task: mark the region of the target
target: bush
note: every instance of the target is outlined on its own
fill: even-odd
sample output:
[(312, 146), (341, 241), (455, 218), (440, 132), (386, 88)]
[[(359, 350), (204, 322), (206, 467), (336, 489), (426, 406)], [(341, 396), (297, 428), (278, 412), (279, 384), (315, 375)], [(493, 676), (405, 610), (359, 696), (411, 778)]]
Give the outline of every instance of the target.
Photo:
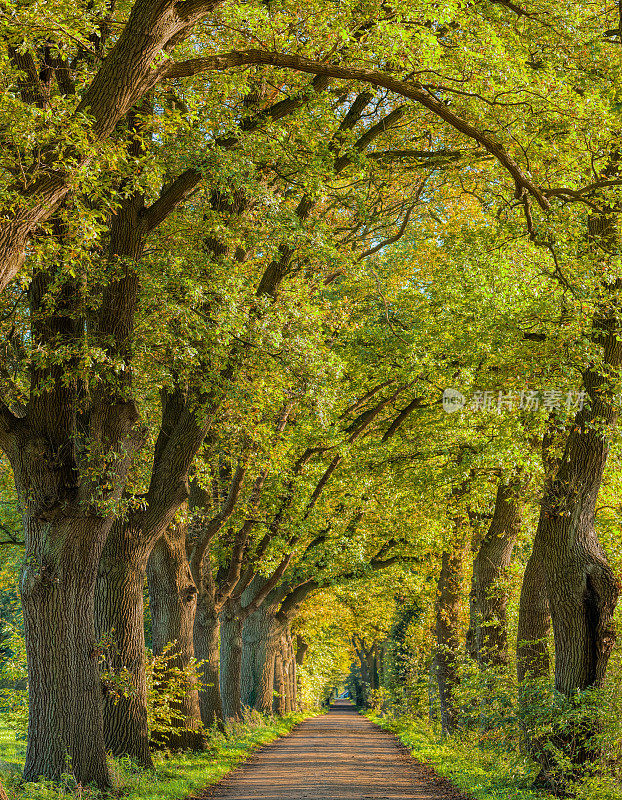
[(178, 656), (175, 650), (175, 643), (167, 643), (162, 653), (157, 656), (150, 655), (147, 660), (148, 710), (148, 721), (151, 737), (165, 740), (168, 735), (176, 733), (184, 724), (184, 718), (180, 711), (183, 701), (187, 694), (202, 687), (199, 677), (200, 662), (194, 659), (183, 669), (175, 664)]
[[(501, 780), (508, 780), (507, 788), (524, 786), (540, 777), (559, 791), (586, 800), (622, 800), (622, 696), (617, 682), (611, 679), (605, 687), (579, 692), (569, 698), (555, 690), (548, 679), (530, 680), (519, 686), (513, 669), (508, 667), (488, 668), (483, 673), (474, 662), (465, 660), (460, 666), (460, 683), (453, 694), (459, 710), (460, 731), (458, 737), (445, 739), (447, 746), (457, 754), (477, 753), (478, 764), (485, 762), (487, 773), (506, 776)], [(374, 713), (378, 719), (381, 711), (387, 714), (386, 723), (418, 730), (423, 729), (438, 732), (437, 741), (441, 741), (439, 727), (428, 720), (423, 704), (418, 702), (406, 708), (406, 694), (392, 693), (374, 702)], [(516, 764), (516, 780), (508, 768), (509, 764)]]

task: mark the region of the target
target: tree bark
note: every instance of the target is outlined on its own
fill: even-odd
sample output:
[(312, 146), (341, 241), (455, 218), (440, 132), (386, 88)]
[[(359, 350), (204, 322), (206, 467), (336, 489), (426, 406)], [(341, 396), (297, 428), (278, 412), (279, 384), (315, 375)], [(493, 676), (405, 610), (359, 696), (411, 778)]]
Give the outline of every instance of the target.
[(282, 642), (280, 640), (274, 659), (274, 682), (275, 688), (272, 711), (276, 714), (282, 717), (286, 712), (286, 680), (283, 656)]
[[(541, 694), (537, 685), (535, 695), (524, 682), (543, 679), (548, 683), (550, 672), (550, 662), (548, 640), (550, 635), (551, 623), (545, 585), (545, 578), (538, 552), (533, 552), (526, 565), (521, 589), (517, 639), (517, 673), (519, 685), (519, 703), (524, 746), (534, 760), (542, 766), (541, 777), (551, 774), (551, 761), (549, 751), (539, 734), (534, 734), (534, 726), (531, 721), (532, 715), (538, 713), (537, 705), (541, 704)], [(541, 778), (535, 782), (543, 782)]]
[[(142, 443), (142, 435), (136, 425), (138, 417), (132, 403), (97, 402), (91, 410), (88, 431), (93, 478), (85, 479), (80, 476), (75, 411), (76, 384), (61, 375), (57, 366), (44, 371), (33, 371), (33, 394), (26, 417), (17, 419), (0, 405), (0, 443), (10, 459), (23, 516), (25, 536), (25, 558), (20, 581), (29, 676), (29, 734), (24, 773), (30, 781), (41, 777), (56, 780), (70, 768), (79, 782), (107, 787), (110, 781), (104, 747), (102, 701), (94, 623), (94, 593), (98, 563), (113, 520), (106, 508), (118, 502), (133, 455)], [(33, 338), (54, 341), (57, 335), (73, 340), (75, 333), (70, 303), (33, 327)], [(30, 293), (35, 313), (46, 290), (45, 279), (39, 276)]]
[(309, 645), (300, 634), (296, 634), (295, 659), (295, 697), (296, 701), (295, 710), (302, 710), (302, 698), (301, 694), (302, 688), (302, 674), (299, 669), (304, 663), (305, 657), (309, 649)]
[(369, 667), (364, 642), (354, 639), (353, 641), (353, 645), (358, 658), (361, 677), (359, 702), (357, 704), (362, 706), (367, 704), (370, 690), (370, 682)]
[(517, 671), (519, 684), (527, 678), (544, 678), (550, 674), (550, 662), (548, 642), (551, 626), (543, 569), (537, 553), (532, 553), (525, 568), (521, 590), (519, 610), (517, 641)]
[[(146, 661), (143, 610), (143, 590), (146, 574), (147, 555), (142, 547), (136, 549), (136, 531), (124, 521), (116, 521), (105, 545), (99, 565), (95, 596), (95, 627), (98, 640), (103, 643), (103, 671), (111, 676), (109, 680), (104, 679), (104, 733), (106, 749), (116, 756), (127, 755), (146, 768), (153, 767), (149, 746), (147, 707)], [(129, 690), (123, 685), (115, 686), (114, 676), (126, 676), (131, 682)]]
[(248, 616), (244, 623), (243, 632), (242, 680), (242, 700), (243, 704), (270, 715), (273, 709), (274, 694), (277, 689), (275, 685), (275, 662), (285, 626), (277, 620), (278, 600), (273, 592), (271, 597), (262, 603), (259, 609)]
[[(602, 295), (593, 317), (589, 339), (603, 354), (591, 362), (583, 372), (586, 400), (579, 409), (569, 430), (562, 455), (545, 485), (534, 544), (534, 556), (542, 566), (555, 643), (555, 688), (569, 698), (575, 698), (577, 692), (602, 685), (615, 638), (613, 617), (620, 588), (598, 540), (595, 528), (596, 504), (609, 452), (611, 437), (619, 416), (614, 398), (619, 386), (622, 361), (619, 294), (622, 287), (622, 278), (601, 282)], [(617, 264), (609, 263), (618, 257), (617, 220), (613, 208), (591, 215), (588, 225), (588, 255), (595, 256), (599, 268), (617, 273)], [(562, 727), (553, 737), (554, 743), (577, 769), (596, 757), (595, 735), (599, 726), (597, 720), (583, 718), (580, 725)], [(566, 778), (557, 766), (539, 781), (556, 790), (564, 789)], [(607, 169), (617, 174), (619, 158), (616, 150)]]
[(288, 625), (286, 632), (287, 672), (289, 680), (288, 685), (288, 705), (287, 712), (293, 712), (297, 710), (297, 672), (296, 655), (294, 649), (291, 631)]
[(241, 694), (241, 671), (242, 639), (239, 603), (230, 599), (225, 603), (220, 619), (221, 634), (220, 655), (220, 688), (224, 719), (229, 720), (242, 720)]
[(508, 592), (500, 583), (505, 576), (511, 560), (513, 548), (521, 527), (521, 495), (524, 485), (516, 481), (510, 484), (501, 483), (497, 491), (493, 516), (489, 529), (480, 544), (473, 566), (473, 578), (475, 629), (473, 638), (476, 657), (481, 666), (499, 666), (508, 664), (507, 615)]
[(555, 478), (545, 490), (534, 548), (543, 566), (555, 640), (555, 687), (567, 696), (591, 686), (598, 686), (603, 682), (609, 657), (614, 644), (613, 614), (619, 593), (618, 584), (599, 543), (594, 528), (594, 511), (608, 452), (608, 443), (583, 414), (577, 425), (569, 435), (562, 462)]
[[(267, 714), (284, 713), (294, 710), (296, 690), (296, 660), (290, 630), (291, 620), (299, 605), (312, 589), (311, 583), (292, 589), (286, 585), (280, 585), (271, 590), (257, 609), (245, 616), (243, 629), (242, 682), (242, 703)], [(242, 596), (242, 601), (248, 604), (242, 608), (250, 609), (270, 583), (262, 576), (256, 576)]]
[[(555, 685), (558, 690), (569, 696), (578, 690), (601, 685), (604, 680), (608, 661), (615, 642), (613, 615), (619, 594), (619, 585), (599, 544), (594, 525), (596, 503), (609, 451), (611, 434), (620, 416), (613, 398), (619, 385), (622, 357), (619, 296), (622, 280), (618, 279), (603, 284), (605, 296), (594, 314), (590, 340), (603, 350), (600, 363), (591, 363), (582, 375), (588, 401), (579, 410), (569, 433), (561, 460), (553, 479), (546, 484), (534, 546), (543, 566), (555, 641)], [(604, 267), (619, 252), (616, 214), (607, 209), (590, 217), (588, 224), (588, 249)], [(608, 170), (618, 173), (618, 151), (612, 155)]]
[(309, 648), (309, 643), (299, 634), (297, 634), (296, 639), (296, 662), (297, 666), (302, 666), (304, 660)]
[(195, 655), (200, 664), (199, 673), (201, 687), (199, 691), (199, 699), (201, 719), (205, 728), (210, 728), (215, 725), (222, 729), (224, 718), (220, 688), (219, 667), (220, 651), (219, 645), (220, 621), (215, 606), (215, 599), (209, 590), (204, 586), (199, 589), (193, 634)]
[(291, 637), (287, 626), (280, 636), (275, 657), (275, 695), (274, 709), (280, 715), (284, 715), (293, 711), (295, 707), (293, 683), (295, 679), (295, 660), (291, 643)]
[(110, 785), (103, 738), (102, 701), (93, 615), (95, 574), (98, 552), (105, 538), (107, 526), (98, 518), (42, 522), (33, 518), (28, 520), (26, 528), (26, 557), (20, 580), (29, 680), (29, 723), (24, 778), (33, 782), (41, 778), (60, 780), (63, 773), (70, 772), (83, 784), (94, 782), (102, 788)]
[[(274, 681), (277, 644), (271, 630), (270, 621), (265, 614), (264, 609), (260, 609), (245, 622), (243, 633), (242, 675), (242, 701), (244, 705), (254, 708), (263, 713), (270, 714), (272, 710), (275, 687)], [(261, 615), (261, 621), (257, 621), (254, 617)]]
[(375, 642), (370, 653), (370, 674), (372, 691), (376, 691), (379, 687), (380, 683), (378, 665), (379, 667), (378, 651), (379, 653), (379, 646), (378, 642)]
[[(168, 666), (186, 673), (191, 681), (195, 657), (193, 633), (197, 600), (197, 590), (191, 575), (186, 553), (186, 537), (187, 529), (185, 525), (172, 525), (155, 544), (148, 562), (147, 573), (152, 621), (152, 644), (154, 656), (160, 655), (168, 644), (172, 642), (172, 648), (168, 652), (169, 657)], [(198, 687), (185, 693), (178, 709), (179, 714), (178, 731), (156, 737), (156, 741), (162, 741), (169, 750), (203, 750), (206, 746), (206, 738), (202, 729)]]
[[(596, 501), (608, 452), (608, 441), (596, 426), (597, 422), (587, 414), (579, 414), (577, 423), (569, 435), (559, 469), (545, 489), (534, 545), (534, 557), (542, 565), (555, 642), (555, 689), (573, 700), (580, 691), (603, 684), (609, 657), (615, 642), (613, 616), (619, 593), (619, 586), (598, 541), (594, 526)], [(584, 717), (579, 724), (565, 724), (556, 728), (551, 741), (566, 756), (574, 769), (582, 770), (584, 764), (597, 758), (597, 746), (594, 738), (600, 728), (595, 716), (591, 719)], [(567, 768), (552, 762), (543, 749), (542, 770), (535, 784), (562, 793), (571, 777)]]

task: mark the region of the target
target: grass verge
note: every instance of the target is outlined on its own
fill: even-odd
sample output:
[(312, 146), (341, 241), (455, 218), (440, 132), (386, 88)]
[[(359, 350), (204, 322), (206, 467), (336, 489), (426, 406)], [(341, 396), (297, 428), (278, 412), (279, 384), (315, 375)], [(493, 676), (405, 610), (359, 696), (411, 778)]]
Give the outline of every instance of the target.
[[(155, 769), (147, 771), (139, 769), (128, 759), (111, 759), (110, 764), (115, 788), (106, 796), (123, 800), (180, 800), (218, 781), (240, 763), (255, 749), (289, 733), (295, 725), (307, 718), (309, 714), (296, 713), (275, 719), (253, 716), (250, 721), (230, 726), (227, 738), (216, 734), (211, 741), (211, 750), (205, 753), (155, 754)], [(20, 776), (25, 750), (25, 743), (16, 740), (15, 734), (0, 723), (0, 781), (4, 784), (10, 800), (95, 800), (104, 796), (95, 789), (77, 787), (68, 774), (61, 785), (48, 782), (24, 783)]]
[(531, 800), (546, 798), (550, 800), (551, 795), (531, 789), (531, 784), (536, 776), (537, 768), (529, 759), (480, 748), (474, 737), (470, 737), (468, 732), (461, 732), (459, 737), (443, 737), (439, 729), (426, 721), (379, 714), (368, 710), (364, 715), (370, 720), (384, 729), (393, 732), (410, 751), (414, 758), (433, 767), (438, 774), (450, 780), (456, 787), (480, 800)]

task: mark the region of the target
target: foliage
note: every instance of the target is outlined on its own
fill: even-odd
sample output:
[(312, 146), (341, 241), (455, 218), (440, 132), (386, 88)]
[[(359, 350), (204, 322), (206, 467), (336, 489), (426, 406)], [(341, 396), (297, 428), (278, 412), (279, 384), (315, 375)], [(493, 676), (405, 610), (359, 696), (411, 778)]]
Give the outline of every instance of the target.
[(28, 710), (27, 697), (27, 674), (25, 648), (23, 634), (9, 623), (2, 623), (2, 639), (4, 650), (4, 656), (0, 664), (0, 710), (4, 723), (8, 729), (15, 731), (16, 736), (20, 739), (26, 739)]
[[(187, 753), (170, 756), (155, 753), (155, 770), (146, 772), (142, 771), (128, 759), (112, 759), (111, 766), (116, 792), (130, 800), (180, 800), (216, 782), (233, 769), (253, 750), (286, 734), (307, 715), (291, 714), (276, 720), (269, 720), (255, 717), (250, 721), (230, 729), (227, 737), (214, 733), (212, 739), (212, 752), (199, 754)], [(19, 766), (24, 754), (24, 745), (16, 746), (13, 733), (0, 726), (0, 781), (4, 782), (11, 800), (59, 800), (59, 784), (44, 782), (22, 784), (19, 778)], [(67, 775), (64, 787), (60, 786), (62, 796), (79, 800), (94, 800), (103, 796), (97, 790), (85, 787), (79, 790), (71, 777)]]
[[(537, 791), (525, 791), (537, 778), (542, 769), (564, 777), (563, 792), (582, 800), (597, 797), (622, 798), (620, 766), (622, 750), (621, 695), (618, 685), (612, 681), (604, 688), (592, 689), (570, 698), (554, 690), (547, 679), (530, 679), (518, 687), (514, 671), (502, 668), (483, 672), (466, 659), (461, 667), (461, 680), (456, 692), (456, 700), (462, 710), (459, 734), (451, 736), (442, 735), (438, 724), (428, 719), (428, 708), (418, 706), (405, 712), (403, 704), (395, 704), (383, 693), (382, 703), (376, 702), (366, 716), (397, 734), (417, 758), (428, 761), (441, 773), (477, 797), (516, 797), (539, 796)], [(568, 745), (574, 738), (577, 746), (592, 748), (598, 757), (578, 770)]]
[(441, 775), (448, 778), (457, 786), (480, 800), (527, 800), (534, 798), (551, 796), (541, 792), (534, 791), (529, 788), (537, 773), (537, 769), (532, 762), (515, 754), (493, 752), (478, 748), (476, 737), (463, 731), (454, 738), (442, 737), (438, 726), (421, 719), (377, 715), (373, 712), (367, 712), (365, 716), (385, 729), (394, 732), (417, 759), (430, 764)]
[[(497, 482), (528, 473), (525, 522), (506, 581), (510, 638), (516, 638), (519, 578), (528, 555), (544, 476), (540, 448), (548, 424), (566, 430), (575, 410), (562, 404), (509, 408), (509, 400), (533, 391), (579, 395), (583, 371), (601, 363), (592, 323), (621, 269), (617, 252), (593, 254), (587, 232), (597, 215), (621, 208), (619, 8), (539, 0), (516, 3), (342, 2), (219, 3), (139, 62), (156, 73), (131, 76), (132, 101), (124, 108), (109, 74), (110, 112), (102, 116), (90, 89), (112, 63), (134, 19), (132, 2), (87, 2), (5, 0), (0, 15), (0, 216), (5, 222), (43, 206), (19, 231), (34, 234), (18, 246), (17, 273), (0, 296), (0, 443), (13, 459), (0, 465), (0, 576), (2, 701), (16, 725), (23, 725), (21, 627), (18, 592), (20, 513), (35, 526), (62, 510), (123, 525), (128, 520), (169, 521), (179, 514), (189, 482), (206, 494), (191, 523), (217, 521), (206, 559), (209, 575), (280, 577), (289, 591), (307, 583), (314, 591), (293, 625), (310, 647), (300, 671), (302, 703), (315, 707), (341, 682), (356, 659), (361, 696), (376, 705), (419, 712), (428, 706), (439, 556), (453, 545), (453, 510), (482, 521), (491, 515)], [(523, 724), (552, 746), (564, 727), (581, 728), (583, 710), (617, 712), (617, 700), (600, 694), (564, 701), (542, 689), (541, 703), (518, 708), (519, 692), (509, 672), (479, 676), (464, 658), (459, 695), (466, 722), (479, 732), (478, 746), (517, 749)], [(194, 672), (176, 671), (165, 655), (150, 664), (151, 730), (170, 731), (180, 696), (196, 685)], [(604, 548), (616, 568), (620, 568), (620, 440), (616, 435), (596, 518)], [(115, 418), (124, 403), (136, 410), (137, 453), (86, 432), (105, 406)], [(29, 536), (26, 566), (73, 543), (61, 524), (41, 527), (41, 547)], [(441, 403), (446, 388), (499, 401), (447, 415)], [(131, 691), (125, 673), (102, 675), (109, 692)], [(224, 504), (241, 470), (240, 492), (225, 521)], [(461, 621), (467, 624), (467, 569), (461, 577)], [(618, 736), (609, 733), (603, 750), (616, 765)], [(67, 189), (55, 199), (38, 198), (50, 181)], [(118, 246), (119, 230), (133, 233), (127, 252)], [(456, 505), (453, 490), (467, 482), (468, 498)], [(300, 67), (331, 75), (312, 83)], [(484, 528), (471, 524), (473, 552)], [(23, 470), (23, 456), (33, 453), (33, 467)]]
[(198, 676), (200, 664), (196, 659), (192, 659), (183, 668), (177, 665), (178, 659), (174, 642), (168, 642), (158, 656), (150, 655), (147, 664), (147, 701), (149, 730), (152, 738), (173, 733), (184, 723), (184, 719), (180, 714), (181, 703), (188, 693), (200, 689), (202, 684)]
[(382, 686), (371, 691), (368, 698), (368, 703), (372, 712), (377, 715), (381, 715), (385, 710), (388, 704), (389, 696), (387, 689)]
[(306, 602), (295, 624), (294, 630), (309, 644), (303, 663), (297, 666), (297, 673), (299, 677), (299, 699), (303, 708), (316, 708), (327, 701), (333, 689), (341, 685), (350, 668), (351, 658), (349, 643), (345, 637), (341, 622), (343, 611), (336, 602), (332, 592), (326, 590), (317, 594)]

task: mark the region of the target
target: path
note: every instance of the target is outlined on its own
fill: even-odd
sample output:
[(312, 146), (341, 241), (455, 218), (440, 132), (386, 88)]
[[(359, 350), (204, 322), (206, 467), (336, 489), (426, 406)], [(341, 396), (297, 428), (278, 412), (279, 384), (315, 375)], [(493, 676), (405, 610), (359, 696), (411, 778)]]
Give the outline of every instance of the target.
[(467, 800), (446, 781), (437, 777), (427, 768), (417, 763), (393, 735), (385, 732), (362, 717), (348, 701), (338, 701), (327, 714), (309, 720), (298, 726), (291, 734), (260, 750), (247, 762), (226, 777), (218, 785), (207, 790), (201, 797), (211, 800), (347, 800)]

